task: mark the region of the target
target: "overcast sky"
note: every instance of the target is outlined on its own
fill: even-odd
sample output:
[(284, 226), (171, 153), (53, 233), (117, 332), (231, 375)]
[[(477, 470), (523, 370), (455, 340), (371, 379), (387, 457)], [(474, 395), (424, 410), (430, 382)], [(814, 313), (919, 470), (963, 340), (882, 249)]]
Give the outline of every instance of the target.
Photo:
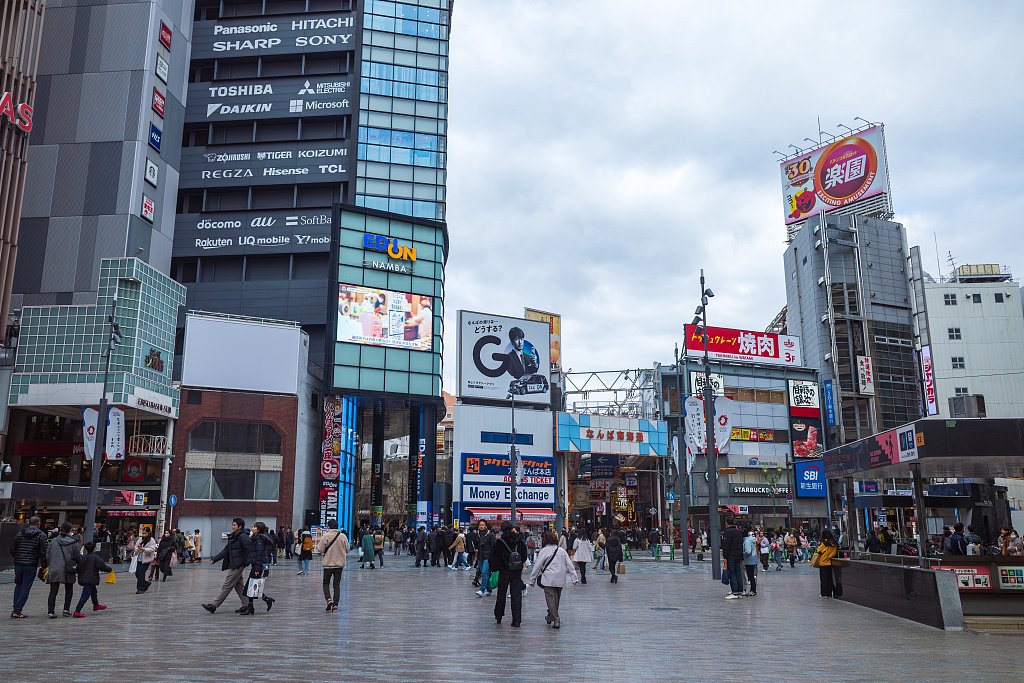
[(786, 302), (782, 263), (785, 233), (777, 151), (817, 136), (818, 118), (824, 131), (839, 133), (838, 123), (856, 126), (855, 117), (884, 122), (895, 216), (908, 227), (910, 245), (921, 244), (928, 270), (937, 270), (933, 235), (937, 235), (944, 271), (949, 250), (959, 263), (1000, 262), (1024, 274), (1024, 137), (1020, 130), (1024, 108), (1024, 2), (873, 2), (838, 5), (833, 2), (697, 2), (671, 0), (457, 0), (451, 25), (447, 213), (451, 242), (446, 288), (446, 388), (454, 387), (457, 308), (520, 316), (524, 305), (563, 314), (563, 362), (576, 371), (650, 367), (654, 361), (668, 362), (698, 299), (700, 267), (717, 295), (709, 309), (709, 324), (762, 330)]

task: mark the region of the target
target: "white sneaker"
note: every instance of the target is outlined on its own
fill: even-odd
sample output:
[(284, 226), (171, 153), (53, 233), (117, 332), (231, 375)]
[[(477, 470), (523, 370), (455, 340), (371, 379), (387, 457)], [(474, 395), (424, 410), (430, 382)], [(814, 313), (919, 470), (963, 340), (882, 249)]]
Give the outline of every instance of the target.
[(482, 590), (480, 590), (474, 593), (479, 597), (483, 597), (485, 596), (485, 592)]
[(727, 596), (726, 595), (726, 599), (739, 599), (743, 596), (734, 594), (731, 594)]
[(449, 566), (448, 568), (451, 570), (457, 570), (457, 568), (453, 565)]
[(465, 571), (469, 571), (473, 569), (472, 567), (468, 566), (467, 566), (462, 569)]

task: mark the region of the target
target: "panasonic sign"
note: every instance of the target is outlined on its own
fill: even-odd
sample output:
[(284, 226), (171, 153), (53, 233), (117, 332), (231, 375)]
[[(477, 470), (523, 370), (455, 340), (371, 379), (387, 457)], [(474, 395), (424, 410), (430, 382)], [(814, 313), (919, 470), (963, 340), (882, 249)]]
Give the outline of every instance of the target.
[(333, 47), (354, 45), (355, 18), (347, 13), (314, 18), (297, 16), (270, 21), (255, 22), (243, 20), (222, 19), (215, 22), (209, 21), (196, 22), (193, 33), (193, 58), (227, 54), (235, 55), (272, 52), (305, 47)]

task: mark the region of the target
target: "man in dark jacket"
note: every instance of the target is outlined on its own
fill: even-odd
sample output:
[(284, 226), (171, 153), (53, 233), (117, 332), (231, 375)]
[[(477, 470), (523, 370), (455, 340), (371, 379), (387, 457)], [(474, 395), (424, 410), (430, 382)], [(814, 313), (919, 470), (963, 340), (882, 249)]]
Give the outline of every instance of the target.
[(431, 566), (439, 566), (439, 561), (441, 549), (441, 545), (443, 541), (443, 532), (438, 525), (435, 525), (428, 534), (428, 543), (430, 548), (431, 558)]
[(427, 566), (428, 556), (429, 537), (424, 527), (420, 525), (413, 541), (416, 557), (415, 567)]
[(46, 551), (47, 543), (46, 534), (40, 528), (41, 521), (39, 517), (34, 516), (29, 519), (28, 526), (17, 533), (9, 546), (9, 550), (12, 557), (15, 573), (15, 585), (12, 618), (25, 618), (22, 611), (28, 599), (38, 566), (46, 566)]
[(730, 577), (731, 593), (725, 597), (728, 599), (737, 599), (742, 597), (743, 589), (743, 534), (736, 525), (733, 517), (727, 517), (725, 530), (722, 539), (722, 555), (725, 560)]
[(960, 521), (954, 524), (954, 531), (950, 538), (950, 547), (949, 554), (956, 555), (967, 555), (967, 543), (963, 534), (964, 526)]
[(285, 559), (291, 560), (293, 556), (293, 549), (296, 539), (293, 531), (290, 526), (285, 528), (284, 535), (284, 543)]
[(477, 574), (473, 583), (480, 588), (476, 593), (480, 598), (492, 594), (489, 583), (490, 569), (490, 560), (495, 539), (486, 521), (481, 520), (478, 524), (477, 547)]
[(244, 569), (249, 562), (249, 548), (251, 541), (244, 520), (236, 517), (231, 523), (231, 533), (225, 546), (218, 554), (211, 558), (211, 563), (222, 562), (222, 571), (228, 571), (221, 592), (212, 603), (204, 603), (202, 608), (213, 614), (229, 595), (233, 589), (240, 599), (243, 608), (237, 611), (247, 610), (249, 605), (245, 590)]

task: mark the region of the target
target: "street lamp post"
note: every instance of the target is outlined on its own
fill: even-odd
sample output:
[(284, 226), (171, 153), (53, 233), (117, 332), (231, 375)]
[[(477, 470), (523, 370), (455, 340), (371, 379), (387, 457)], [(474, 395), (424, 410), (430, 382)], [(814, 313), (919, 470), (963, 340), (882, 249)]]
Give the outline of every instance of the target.
[(677, 401), (677, 439), (676, 443), (677, 473), (677, 495), (680, 502), (680, 520), (682, 560), (684, 566), (689, 566), (688, 517), (689, 490), (688, 483), (687, 459), (684, 452), (685, 448), (683, 413), (682, 378), (682, 367), (680, 361), (679, 347), (677, 343), (674, 353), (675, 358)]
[(106, 348), (103, 353), (105, 357), (105, 365), (102, 394), (99, 402), (96, 435), (91, 466), (91, 474), (84, 533), (84, 542), (91, 542), (94, 537), (99, 493), (100, 473), (104, 462), (108, 413), (107, 390), (112, 352), (123, 341), (119, 326), (115, 321), (117, 299), (115, 295), (111, 303), (111, 311), (108, 318), (109, 332)]
[(709, 540), (711, 548), (712, 574), (716, 580), (721, 578), (720, 531), (720, 522), (718, 510), (718, 476), (717, 453), (714, 430), (715, 417), (714, 402), (714, 389), (712, 385), (708, 348), (707, 319), (707, 307), (709, 299), (715, 295), (710, 288), (706, 288), (703, 268), (700, 272), (700, 286), (701, 290), (700, 303), (696, 309), (693, 323), (697, 333), (702, 335), (702, 341), (704, 348), (704, 405), (706, 432), (706, 444), (705, 453), (708, 469), (709, 499)]
[(518, 475), (518, 464), (517, 443), (515, 421), (515, 393), (510, 391), (511, 403), (511, 439), (510, 456), (511, 490), (510, 517), (513, 524), (516, 524), (517, 517), (516, 512), (517, 483)]
[(762, 480), (769, 484), (771, 487), (772, 511), (773, 524), (776, 518), (776, 484), (782, 479), (782, 470), (781, 466), (777, 465), (772, 469), (765, 465), (762, 468)]

